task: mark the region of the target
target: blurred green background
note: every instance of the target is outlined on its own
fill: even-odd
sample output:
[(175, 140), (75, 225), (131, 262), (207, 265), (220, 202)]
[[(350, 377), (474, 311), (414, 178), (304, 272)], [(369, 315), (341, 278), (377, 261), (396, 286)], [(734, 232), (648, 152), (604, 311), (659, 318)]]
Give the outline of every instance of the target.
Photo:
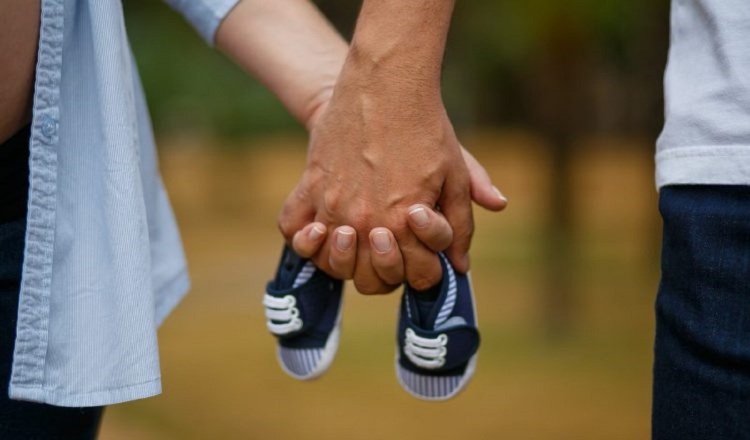
[[(393, 369), (398, 294), (364, 298), (348, 284), (341, 350), (331, 371), (315, 383), (300, 383), (286, 377), (276, 365), (273, 338), (267, 334), (260, 302), (265, 283), (273, 272), (282, 241), (275, 228), (275, 215), (304, 168), (306, 134), (267, 90), (202, 42), (180, 16), (158, 1), (130, 0), (124, 2), (128, 30), (144, 83), (160, 147), (161, 167), (182, 231), (193, 280), (193, 291), (160, 330), (164, 395), (109, 408), (102, 429), (102, 439), (384, 439), (435, 438), (588, 440), (648, 438), (649, 430), (654, 295), (658, 281), (659, 223), (653, 179), (653, 146), (662, 122), (661, 80), (668, 39), (668, 1), (608, 0), (476, 0), (457, 3), (442, 78), (446, 105), (465, 145), (480, 159), (511, 203), (501, 215), (477, 211), (472, 270), (483, 338), (477, 374), (467, 391), (449, 403), (430, 404), (414, 400), (398, 387)], [(360, 1), (328, 0), (316, 2), (346, 37), (351, 35)]]

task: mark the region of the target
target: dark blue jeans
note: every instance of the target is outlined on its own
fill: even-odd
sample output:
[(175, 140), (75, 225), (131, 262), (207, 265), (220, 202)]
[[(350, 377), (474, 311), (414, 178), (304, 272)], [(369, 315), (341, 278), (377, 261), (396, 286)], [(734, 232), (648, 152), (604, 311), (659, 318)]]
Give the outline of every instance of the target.
[(25, 226), (24, 218), (0, 223), (0, 381), (2, 389), (0, 396), (0, 440), (54, 440), (92, 439), (96, 438), (103, 408), (65, 408), (35, 403), (9, 400), (7, 390), (10, 378), (18, 305)]
[(691, 186), (668, 186), (660, 191), (660, 209), (664, 222), (662, 258), (662, 277), (656, 304), (657, 326), (655, 348), (652, 431), (654, 440), (727, 440), (750, 439), (750, 186)]
[(95, 439), (103, 411), (103, 407), (85, 408), (65, 408), (36, 403), (9, 400), (8, 392), (15, 338), (25, 234), (25, 210), (28, 188), (28, 127), (0, 146), (0, 440), (80, 440)]

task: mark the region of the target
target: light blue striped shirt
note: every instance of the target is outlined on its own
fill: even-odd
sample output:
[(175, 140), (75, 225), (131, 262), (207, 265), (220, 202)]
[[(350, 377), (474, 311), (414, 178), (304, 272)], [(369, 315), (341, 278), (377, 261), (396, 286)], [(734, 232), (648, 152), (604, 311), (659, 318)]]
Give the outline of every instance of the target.
[[(155, 395), (161, 391), (156, 329), (187, 291), (189, 283), (179, 235), (158, 171), (153, 137), (142, 90), (125, 31), (121, 0), (41, 0), (41, 20), (30, 148), (30, 184), (26, 238), (15, 349), (9, 392), (11, 398), (67, 406), (90, 406), (111, 404)], [(182, 13), (210, 44), (220, 22), (238, 0), (166, 0)]]

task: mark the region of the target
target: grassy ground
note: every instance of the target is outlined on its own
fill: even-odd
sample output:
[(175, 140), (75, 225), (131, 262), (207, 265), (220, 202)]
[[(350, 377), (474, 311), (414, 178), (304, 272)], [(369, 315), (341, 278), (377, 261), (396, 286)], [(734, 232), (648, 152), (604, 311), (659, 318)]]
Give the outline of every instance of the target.
[(393, 369), (397, 295), (364, 298), (347, 285), (343, 338), (337, 360), (327, 375), (314, 383), (300, 383), (286, 377), (275, 363), (273, 338), (266, 333), (260, 301), (265, 284), (276, 264), (281, 242), (274, 225), (275, 213), (304, 165), (304, 141), (297, 139), (268, 139), (254, 150), (203, 150), (192, 143), (175, 141), (162, 151), (162, 166), (182, 230), (193, 279), (193, 291), (160, 331), (164, 395), (110, 408), (104, 420), (102, 439), (403, 439), (426, 438), (592, 440), (640, 439), (648, 437), (653, 296), (659, 274), (654, 258), (659, 236), (650, 161), (645, 145), (619, 145), (609, 140), (593, 139), (583, 143), (576, 160), (572, 269), (571, 313), (560, 333), (550, 333), (541, 310), (550, 284), (545, 283), (543, 228), (547, 202), (549, 161), (543, 144), (522, 133), (494, 133), (467, 139), (511, 201), (508, 211), (500, 215), (478, 212), (472, 269), (483, 339), (477, 374), (467, 391), (451, 402), (435, 405), (414, 400), (397, 386)]

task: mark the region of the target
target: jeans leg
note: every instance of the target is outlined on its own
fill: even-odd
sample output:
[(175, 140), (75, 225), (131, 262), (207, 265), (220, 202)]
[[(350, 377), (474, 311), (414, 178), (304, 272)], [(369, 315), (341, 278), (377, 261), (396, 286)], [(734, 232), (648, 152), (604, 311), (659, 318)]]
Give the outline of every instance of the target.
[(10, 379), (12, 360), (15, 338), (25, 229), (25, 219), (21, 218), (13, 221), (0, 222), (0, 390), (0, 440), (82, 440), (95, 439), (103, 412), (103, 407), (81, 408), (66, 408), (36, 403), (8, 399), (8, 387)]
[(654, 440), (725, 440), (750, 439), (750, 186), (685, 186), (663, 187), (660, 197), (660, 209), (664, 222), (662, 258), (662, 277), (656, 303), (657, 327), (655, 345), (652, 430)]

